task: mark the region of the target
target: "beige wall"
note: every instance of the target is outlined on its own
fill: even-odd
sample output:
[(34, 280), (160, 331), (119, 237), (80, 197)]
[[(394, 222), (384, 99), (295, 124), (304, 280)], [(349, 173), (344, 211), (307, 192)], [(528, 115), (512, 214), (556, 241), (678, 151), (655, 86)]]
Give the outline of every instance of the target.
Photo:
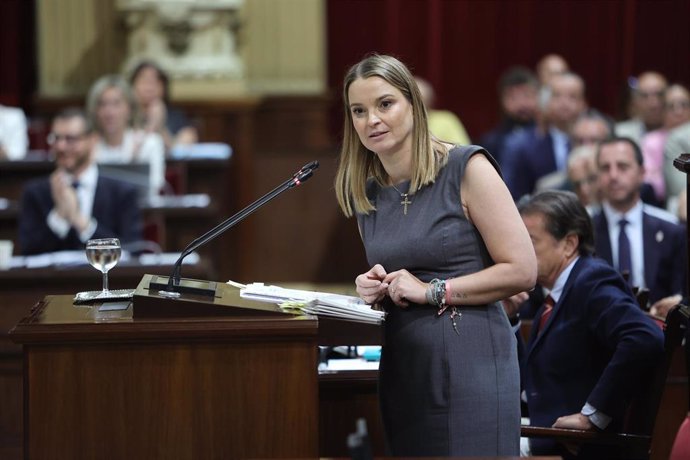
[(116, 72), (125, 55), (124, 29), (114, 10), (114, 0), (38, 0), (37, 7), (39, 90), (42, 96), (63, 96), (84, 94), (95, 79), (106, 73)]
[[(246, 67), (245, 82), (238, 86), (259, 94), (319, 94), (325, 89), (325, 0), (246, 0), (238, 42), (238, 48)], [(53, 97), (85, 94), (92, 82), (103, 74), (119, 71), (126, 55), (126, 31), (122, 20), (115, 11), (115, 0), (37, 0), (39, 89), (42, 96)]]
[(326, 74), (325, 41), (325, 0), (247, 0), (244, 17), (246, 26), (241, 38), (247, 46), (243, 55), (248, 70), (247, 81), (249, 88), (262, 94), (271, 93), (311, 93), (320, 92), (325, 89)]

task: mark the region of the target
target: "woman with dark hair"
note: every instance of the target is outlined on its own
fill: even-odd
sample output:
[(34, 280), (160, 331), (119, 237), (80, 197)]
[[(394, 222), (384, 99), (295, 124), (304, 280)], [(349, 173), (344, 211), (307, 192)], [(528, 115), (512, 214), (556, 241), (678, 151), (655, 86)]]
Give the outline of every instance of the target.
[(158, 65), (151, 61), (143, 61), (134, 68), (131, 74), (130, 81), (136, 98), (141, 110), (143, 126), (148, 132), (155, 132), (161, 135), (165, 143), (167, 152), (174, 146), (180, 144), (192, 144), (198, 141), (197, 129), (191, 124), (183, 112), (170, 106), (169, 79), (167, 75)]
[(392, 56), (372, 55), (352, 67), (345, 76), (344, 89), (345, 122), (343, 143), (335, 185), (338, 202), (346, 216), (356, 215), (371, 270), (356, 277), (357, 290), (363, 301), (380, 304), (387, 312), (380, 370), (380, 402), (388, 445), (395, 456), (519, 455), (520, 424), (519, 377), (515, 338), (499, 300), (535, 286), (536, 260), (529, 237), (493, 158), (479, 146), (458, 147), (436, 139), (428, 130), (427, 113), (418, 87), (406, 66)]

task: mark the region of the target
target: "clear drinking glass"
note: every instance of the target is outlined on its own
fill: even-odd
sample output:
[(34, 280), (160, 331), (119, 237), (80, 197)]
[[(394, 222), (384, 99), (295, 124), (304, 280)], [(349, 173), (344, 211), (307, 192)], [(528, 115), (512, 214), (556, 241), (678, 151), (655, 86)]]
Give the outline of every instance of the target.
[(86, 245), (86, 253), (87, 259), (92, 266), (103, 273), (103, 287), (101, 295), (105, 296), (109, 293), (108, 282), (108, 271), (118, 263), (121, 255), (121, 245), (119, 239), (115, 238), (107, 238), (103, 239), (97, 239), (89, 240)]

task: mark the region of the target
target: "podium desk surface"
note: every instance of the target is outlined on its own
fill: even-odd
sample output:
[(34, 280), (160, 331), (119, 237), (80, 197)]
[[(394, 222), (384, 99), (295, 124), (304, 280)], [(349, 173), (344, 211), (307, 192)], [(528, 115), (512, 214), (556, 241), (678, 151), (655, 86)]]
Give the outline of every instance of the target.
[(237, 341), (258, 340), (271, 342), (297, 337), (311, 338), (316, 344), (318, 322), (315, 317), (285, 314), (269, 316), (248, 312), (244, 315), (179, 318), (135, 318), (132, 313), (136, 302), (126, 301), (121, 303), (124, 308), (120, 310), (104, 311), (102, 302), (91, 305), (74, 305), (72, 295), (49, 295), (34, 306), (30, 314), (19, 322), (8, 334), (13, 342), (24, 345), (35, 345), (65, 342), (141, 342), (218, 340), (227, 341)]
[[(31, 307), (48, 295), (64, 294), (73, 296), (79, 291), (100, 290), (102, 281), (100, 273), (87, 264), (77, 266), (50, 266), (38, 268), (15, 268), (8, 270), (0, 270), (0, 297), (2, 301), (0, 308), (0, 354), (11, 353), (18, 354), (21, 350), (7, 339), (7, 333), (16, 323), (29, 314)], [(144, 265), (135, 262), (129, 263), (122, 262), (109, 272), (110, 289), (135, 289), (144, 274), (149, 273), (169, 274), (172, 270), (172, 264)], [(213, 279), (215, 273), (208, 260), (202, 257), (197, 264), (183, 264), (183, 271), (186, 276), (202, 279)]]

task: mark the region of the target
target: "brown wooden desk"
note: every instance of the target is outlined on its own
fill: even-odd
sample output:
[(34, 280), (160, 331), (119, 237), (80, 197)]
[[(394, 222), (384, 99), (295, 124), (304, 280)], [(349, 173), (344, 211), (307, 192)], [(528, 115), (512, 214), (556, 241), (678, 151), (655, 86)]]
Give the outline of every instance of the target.
[[(23, 366), (21, 346), (11, 342), (8, 336), (8, 331), (23, 318), (29, 315), (32, 306), (49, 294), (69, 294), (73, 296), (76, 292), (100, 289), (101, 276), (89, 266), (62, 268), (50, 267), (34, 269), (25, 268), (0, 271), (0, 447), (16, 449), (20, 456), (14, 457), (6, 453), (1, 458), (21, 458), (21, 442), (23, 429), (22, 414), (22, 386)], [(142, 266), (122, 263), (109, 273), (110, 285), (112, 289), (135, 288), (145, 273), (169, 274), (173, 267), (169, 265)], [(183, 265), (183, 272), (187, 277), (203, 279), (215, 279), (215, 273), (208, 262), (203, 259), (196, 265)]]
[(63, 458), (241, 458), (316, 457), (318, 453), (318, 393), (316, 373), (316, 352), (317, 322), (315, 318), (262, 312), (230, 317), (175, 319), (141, 319), (132, 317), (132, 305), (109, 322), (94, 323), (92, 309), (72, 305), (72, 296), (47, 296), (11, 333), (12, 338), (24, 346), (26, 433), (24, 441), (26, 458), (46, 458), (57, 454)]

